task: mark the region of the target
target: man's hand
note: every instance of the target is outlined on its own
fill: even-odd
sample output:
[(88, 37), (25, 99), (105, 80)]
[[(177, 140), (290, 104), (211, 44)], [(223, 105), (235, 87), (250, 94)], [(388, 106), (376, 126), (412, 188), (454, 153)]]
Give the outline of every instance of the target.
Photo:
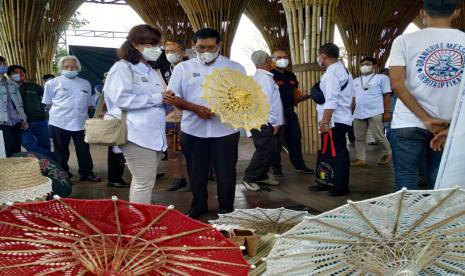
[(273, 130), (273, 135), (277, 135), (279, 131), (280, 127), (281, 126), (277, 126), (273, 127), (274, 132)]
[(324, 134), (325, 133), (329, 133), (331, 130), (330, 126), (329, 128), (329, 123), (326, 123), (320, 122), (319, 126), (320, 128), (320, 132)]
[(176, 96), (174, 92), (172, 91), (167, 91), (162, 93), (163, 99), (163, 101), (167, 104), (172, 105), (176, 105), (180, 103), (180, 98)]
[(439, 133), (447, 128), (449, 124), (448, 122), (443, 120), (430, 117), (429, 118), (423, 121), (423, 122), (429, 131), (433, 133), (435, 135), (439, 134)]
[(200, 118), (208, 120), (208, 119), (212, 119), (214, 116), (214, 115), (210, 109), (206, 107), (198, 105), (191, 110), (196, 114), (200, 117)]
[(21, 124), (20, 129), (23, 130), (27, 130), (28, 128), (28, 123), (23, 121), (22, 123), (21, 121)]
[(298, 103), (305, 101), (311, 98), (309, 94), (302, 94), (304, 95), (300, 95), (298, 99)]
[(449, 128), (448, 128), (441, 131), (437, 134), (435, 136), (431, 141), (430, 144), (431, 149), (432, 149), (435, 151), (442, 151), (443, 149), (448, 136)]
[(392, 119), (392, 113), (388, 112), (385, 112), (383, 115), (382, 122), (390, 122)]

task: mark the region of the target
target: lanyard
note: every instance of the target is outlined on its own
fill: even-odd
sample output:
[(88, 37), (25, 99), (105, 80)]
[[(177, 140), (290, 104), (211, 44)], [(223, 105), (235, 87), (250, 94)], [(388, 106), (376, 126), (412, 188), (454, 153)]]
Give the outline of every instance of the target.
[(366, 92), (369, 88), (369, 85), (371, 81), (374, 77), (377, 74), (373, 73), (371, 77), (369, 78), (367, 83), (365, 84), (367, 85), (364, 85), (363, 80), (363, 76), (360, 77), (360, 82), (362, 87)]

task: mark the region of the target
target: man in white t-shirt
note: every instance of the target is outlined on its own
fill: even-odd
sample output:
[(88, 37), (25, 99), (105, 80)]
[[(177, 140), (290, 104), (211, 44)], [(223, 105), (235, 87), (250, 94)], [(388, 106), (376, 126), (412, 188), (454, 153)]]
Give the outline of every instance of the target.
[(358, 167), (366, 166), (366, 148), (367, 130), (370, 129), (376, 143), (380, 145), (383, 149), (383, 154), (381, 158), (378, 162), (379, 165), (386, 165), (392, 160), (390, 145), (384, 133), (384, 127), (383, 122), (391, 121), (390, 100), (390, 94), (392, 91), (389, 78), (385, 75), (376, 73), (377, 59), (370, 57), (366, 57), (361, 60), (361, 76), (354, 80), (355, 97), (354, 98), (355, 103), (354, 118), (355, 152), (356, 158), (351, 164), (351, 166)]
[(459, 0), (425, 0), (421, 16), (425, 20), (426, 28), (417, 32), (400, 36), (394, 41), (391, 53), (390, 72), (392, 87), (396, 92), (399, 98), (396, 104), (392, 122), (391, 141), (394, 162), (396, 191), (404, 187), (415, 190), (418, 169), (422, 156), (426, 152), (428, 167), (428, 188), (433, 188), (437, 175), (443, 151), (433, 151), (432, 142), (436, 134), (438, 138), (445, 137), (459, 91), (459, 84), (462, 78), (465, 55), (465, 33), (451, 28), (451, 22), (459, 16)]

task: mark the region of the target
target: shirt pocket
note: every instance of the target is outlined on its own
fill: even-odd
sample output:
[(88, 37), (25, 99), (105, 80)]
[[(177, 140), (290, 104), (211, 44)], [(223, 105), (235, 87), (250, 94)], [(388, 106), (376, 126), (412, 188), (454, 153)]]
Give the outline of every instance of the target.
[(79, 89), (79, 90), (74, 93), (77, 93), (79, 108), (88, 108), (89, 104), (89, 98), (91, 97), (90, 93), (92, 92), (83, 89)]

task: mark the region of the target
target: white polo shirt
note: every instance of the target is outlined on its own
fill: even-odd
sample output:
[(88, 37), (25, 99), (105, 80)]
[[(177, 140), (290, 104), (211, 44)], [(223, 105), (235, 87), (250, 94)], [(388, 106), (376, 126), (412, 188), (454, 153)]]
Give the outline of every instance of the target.
[[(392, 91), (390, 84), (390, 79), (386, 75), (378, 74), (373, 73), (367, 76), (362, 76), (354, 80), (355, 97), (356, 103), (356, 107), (354, 113), (354, 119), (365, 119), (373, 117), (384, 113), (384, 103), (383, 98), (384, 94), (391, 93)], [(367, 90), (363, 89), (367, 87)]]
[[(202, 98), (203, 94), (202, 85), (206, 76), (210, 74), (216, 69), (220, 69), (229, 68), (246, 74), (245, 69), (238, 63), (230, 60), (223, 56), (219, 56), (212, 65), (207, 65), (201, 62), (196, 58), (182, 62), (175, 67), (168, 86), (168, 90), (174, 91), (176, 95), (187, 101), (197, 105), (208, 107), (207, 102)], [(208, 120), (202, 119), (193, 112), (188, 110), (183, 110), (181, 125), (181, 130), (190, 135), (202, 138), (211, 138), (228, 136), (238, 131), (226, 125), (222, 124), (220, 119), (217, 115)]]
[(86, 80), (79, 77), (76, 77), (72, 79), (61, 75), (45, 83), (44, 92), (42, 103), (46, 105), (51, 105), (51, 108), (49, 112), (49, 125), (61, 128), (70, 131), (80, 131), (84, 130), (85, 121), (88, 119), (88, 108), (93, 105), (92, 91), (90, 83)]
[(166, 150), (167, 146), (165, 130), (165, 110), (162, 95), (165, 86), (164, 81), (158, 73), (149, 66), (140, 62), (134, 65), (126, 61), (118, 61), (112, 67), (108, 73), (103, 90), (108, 111), (107, 113), (119, 118), (121, 117), (121, 110), (127, 110), (127, 116), (128, 141), (132, 142), (137, 145), (156, 151), (162, 151)]
[(270, 110), (268, 119), (268, 123), (274, 127), (283, 125), (284, 121), (283, 116), (283, 107), (282, 102), (280, 96), (279, 87), (276, 83), (273, 78), (273, 73), (261, 69), (257, 69), (255, 74), (254, 79), (261, 87), (263, 91), (266, 95), (268, 99), (270, 106)]
[[(325, 97), (325, 103), (322, 105), (317, 105), (318, 123), (322, 120), (325, 108), (334, 110), (332, 115), (331, 124), (338, 123), (348, 125), (352, 125), (352, 114), (351, 109), (352, 99), (354, 96), (353, 81), (352, 76), (348, 74), (344, 66), (341, 62), (336, 62), (328, 67), (320, 82), (320, 89), (322, 90)], [(347, 81), (349, 81), (345, 89), (341, 91), (341, 89)]]

